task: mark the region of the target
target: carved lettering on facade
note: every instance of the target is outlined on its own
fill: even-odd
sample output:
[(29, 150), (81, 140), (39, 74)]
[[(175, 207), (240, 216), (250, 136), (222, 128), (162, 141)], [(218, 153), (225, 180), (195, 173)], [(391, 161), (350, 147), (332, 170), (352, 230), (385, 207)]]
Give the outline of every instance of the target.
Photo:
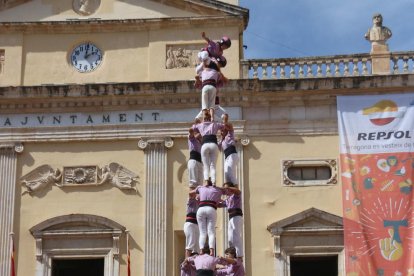
[[(166, 111), (154, 110), (132, 111), (126, 111), (118, 112), (114, 111), (101, 113), (97, 112), (83, 113), (62, 113), (24, 114), (0, 114), (0, 129), (16, 128), (57, 127), (90, 126), (124, 125), (131, 124), (179, 122), (192, 121), (200, 109), (194, 108), (189, 109), (174, 109)], [(241, 119), (240, 107), (230, 107), (225, 109), (233, 120), (237, 120)]]
[(187, 68), (193, 68), (197, 66), (198, 62), (198, 56), (197, 58), (198, 53), (203, 46), (203, 44), (194, 44), (192, 45), (167, 45), (166, 50), (166, 69)]

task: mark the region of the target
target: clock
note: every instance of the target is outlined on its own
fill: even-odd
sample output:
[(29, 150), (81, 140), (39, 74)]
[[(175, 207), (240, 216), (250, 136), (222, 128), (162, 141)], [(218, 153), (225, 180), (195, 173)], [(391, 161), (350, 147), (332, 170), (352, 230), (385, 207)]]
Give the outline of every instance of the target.
[(77, 13), (83, 16), (87, 16), (92, 14), (96, 12), (100, 5), (101, 1), (102, 0), (73, 0), (72, 7), (73, 5), (73, 10)]
[(103, 57), (102, 51), (94, 44), (89, 42), (85, 42), (80, 44), (73, 49), (70, 56), (70, 62), (75, 69), (79, 72), (84, 73), (94, 71), (102, 63)]

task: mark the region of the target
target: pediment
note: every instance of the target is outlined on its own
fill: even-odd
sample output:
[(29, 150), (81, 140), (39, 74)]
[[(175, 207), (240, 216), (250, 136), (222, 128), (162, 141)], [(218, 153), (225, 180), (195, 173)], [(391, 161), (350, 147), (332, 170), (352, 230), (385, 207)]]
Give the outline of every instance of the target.
[(71, 215), (58, 216), (44, 221), (32, 227), (29, 231), (35, 236), (43, 236), (52, 233), (60, 233), (63, 231), (73, 233), (83, 233), (92, 232), (96, 233), (117, 232), (121, 233), (121, 232), (125, 231), (125, 227), (107, 218), (99, 216), (87, 214), (69, 214)]
[(0, 22), (27, 22), (50, 21), (83, 20), (93, 19), (106, 20), (144, 19), (169, 18), (185, 18), (219, 16), (231, 16), (242, 17), (247, 27), (248, 15), (248, 10), (238, 6), (214, 0), (193, 0), (189, 1), (177, 0), (89, 0), (95, 4), (89, 6), (89, 10), (83, 11), (79, 11), (79, 5), (78, 0), (63, 1), (59, 0), (2, 0), (0, 3)]
[(31, 0), (2, 0), (0, 3), (0, 11), (2, 10), (9, 9), (20, 4), (22, 4), (26, 2), (28, 2)]
[(315, 208), (311, 208), (281, 220), (273, 223), (267, 227), (268, 231), (275, 235), (280, 235), (284, 232), (308, 232), (325, 230), (330, 230), (334, 231), (343, 229), (342, 217), (332, 214)]

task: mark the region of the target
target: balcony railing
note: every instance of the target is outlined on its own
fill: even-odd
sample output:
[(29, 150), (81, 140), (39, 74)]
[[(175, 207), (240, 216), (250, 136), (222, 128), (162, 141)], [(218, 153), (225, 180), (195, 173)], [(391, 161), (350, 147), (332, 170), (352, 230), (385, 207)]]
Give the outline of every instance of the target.
[[(372, 75), (372, 55), (367, 53), (367, 54), (324, 56), (293, 58), (269, 59), (257, 59), (241, 60), (241, 78), (276, 79), (289, 79), (312, 78), (327, 78), (336, 77), (359, 76), (367, 76)], [(397, 52), (389, 53), (390, 57), (390, 70), (389, 74), (413, 74), (414, 50), (407, 52)]]

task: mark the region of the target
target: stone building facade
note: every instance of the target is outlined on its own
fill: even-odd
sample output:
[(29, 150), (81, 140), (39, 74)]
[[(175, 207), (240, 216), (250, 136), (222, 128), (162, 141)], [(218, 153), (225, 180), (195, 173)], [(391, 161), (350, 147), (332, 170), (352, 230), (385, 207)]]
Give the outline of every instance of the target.
[[(336, 95), (344, 95), (412, 92), (414, 80), (412, 73), (391, 66), (389, 74), (371, 74), (369, 65), (375, 64), (370, 55), (305, 58), (301, 60), (243, 60), (243, 32), (248, 23), (249, 13), (234, 1), (197, 0), (191, 1), (159, 0), (133, 1), (106, 0), (84, 1), (33, 0), (29, 1), (1, 1), (0, 9), (0, 163), (1, 275), (9, 275), (11, 232), (14, 240), (17, 275), (50, 275), (66, 269), (71, 265), (82, 266), (80, 260), (100, 271), (98, 275), (126, 275), (127, 265), (126, 236), (129, 232), (132, 275), (179, 275), (178, 267), (184, 256), (184, 238), (183, 227), (188, 187), (186, 163), (189, 156), (186, 133), (201, 105), (199, 92), (193, 88), (194, 66), (198, 49), (204, 44), (200, 34), (203, 30), (212, 38), (219, 38), (224, 34), (232, 38), (232, 48), (224, 52), (229, 64), (223, 71), (230, 81), (220, 92), (221, 105), (226, 108), (235, 127), (240, 164), (238, 172), (244, 203), (244, 220), (245, 266), (248, 275), (289, 275), (290, 271), (308, 259), (333, 266), (341, 276), (344, 266), (341, 191), (338, 164), (338, 144), (336, 110)], [(227, 244), (225, 212), (219, 212), (217, 251), (221, 255)], [(412, 59), (411, 53), (381, 53), (388, 61)], [(322, 178), (297, 178), (297, 174), (321, 172)], [(219, 179), (223, 179), (223, 172), (219, 169)], [(224, 164), (219, 158), (218, 168)]]

